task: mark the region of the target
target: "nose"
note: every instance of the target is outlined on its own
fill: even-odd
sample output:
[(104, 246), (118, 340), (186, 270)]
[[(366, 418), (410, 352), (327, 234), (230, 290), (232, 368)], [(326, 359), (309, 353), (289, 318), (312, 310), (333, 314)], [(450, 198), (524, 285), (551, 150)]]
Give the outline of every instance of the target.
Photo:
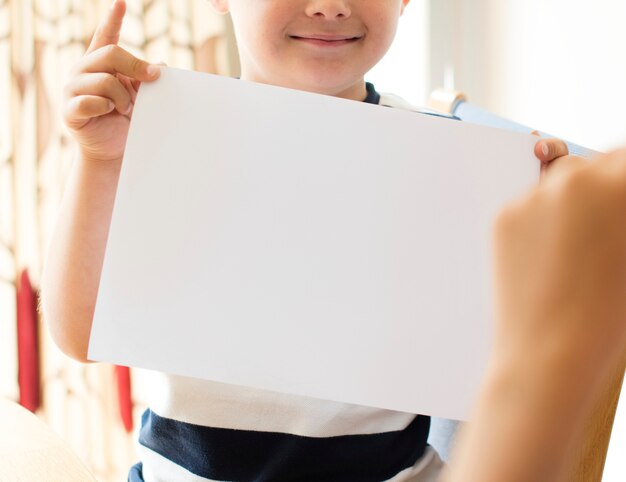
[(311, 17), (324, 18), (330, 20), (348, 18), (351, 14), (351, 10), (346, 0), (310, 0), (306, 7), (306, 14)]

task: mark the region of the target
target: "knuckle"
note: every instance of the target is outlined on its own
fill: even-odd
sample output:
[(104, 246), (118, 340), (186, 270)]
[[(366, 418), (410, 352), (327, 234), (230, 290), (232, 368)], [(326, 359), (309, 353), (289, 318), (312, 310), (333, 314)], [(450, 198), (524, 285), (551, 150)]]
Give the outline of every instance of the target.
[(120, 49), (117, 45), (113, 44), (108, 44), (108, 45), (101, 47), (102, 54), (107, 57), (113, 56), (117, 55)]
[(98, 78), (97, 83), (100, 88), (103, 92), (109, 93), (115, 90), (117, 79), (113, 75), (109, 73), (104, 72), (102, 73), (98, 73)]
[(74, 102), (75, 104), (75, 108), (78, 113), (84, 113), (88, 110), (89, 106), (89, 99), (84, 96), (80, 96), (82, 97), (77, 97)]
[(143, 61), (136, 57), (132, 56), (130, 60), (130, 68), (132, 73), (135, 74), (140, 73), (143, 69), (144, 65)]
[(548, 151), (547, 157), (552, 159), (556, 159), (560, 157), (566, 156), (569, 154), (569, 150), (567, 144), (563, 141), (559, 139), (550, 139), (546, 140), (546, 144)]

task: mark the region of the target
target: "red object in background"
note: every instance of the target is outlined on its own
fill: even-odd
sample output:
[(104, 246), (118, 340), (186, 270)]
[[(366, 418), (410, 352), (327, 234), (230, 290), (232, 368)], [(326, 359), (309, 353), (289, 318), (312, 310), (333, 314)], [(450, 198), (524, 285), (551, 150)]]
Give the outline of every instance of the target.
[(20, 404), (32, 412), (36, 411), (40, 405), (40, 382), (39, 359), (38, 324), (37, 301), (37, 295), (31, 284), (27, 271), (23, 270), (21, 274), (16, 292), (17, 296), (17, 331), (18, 353), (18, 379)]
[(125, 429), (129, 434), (133, 428), (131, 389), (130, 370), (128, 367), (120, 366), (115, 366), (115, 371), (117, 380), (118, 396), (120, 415)]

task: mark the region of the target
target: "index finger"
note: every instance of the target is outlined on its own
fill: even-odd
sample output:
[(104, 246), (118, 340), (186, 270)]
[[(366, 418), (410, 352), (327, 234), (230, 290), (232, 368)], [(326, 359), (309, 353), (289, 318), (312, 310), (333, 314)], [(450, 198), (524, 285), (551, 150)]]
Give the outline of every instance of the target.
[(121, 28), (126, 11), (126, 4), (124, 0), (114, 0), (104, 21), (101, 22), (95, 32), (90, 45), (87, 50), (87, 54), (107, 45), (113, 44), (117, 44), (119, 40)]

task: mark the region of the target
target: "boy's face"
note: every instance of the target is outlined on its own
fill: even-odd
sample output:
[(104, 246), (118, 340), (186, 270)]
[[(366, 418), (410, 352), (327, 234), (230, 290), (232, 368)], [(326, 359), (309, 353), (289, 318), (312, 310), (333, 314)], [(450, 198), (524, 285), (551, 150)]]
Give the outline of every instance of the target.
[[(357, 98), (364, 93), (363, 77), (386, 53), (394, 38), (398, 20), (409, 0), (209, 0), (218, 12), (231, 12), (238, 43), (243, 79), (326, 94)], [(359, 93), (350, 95), (358, 89)]]

